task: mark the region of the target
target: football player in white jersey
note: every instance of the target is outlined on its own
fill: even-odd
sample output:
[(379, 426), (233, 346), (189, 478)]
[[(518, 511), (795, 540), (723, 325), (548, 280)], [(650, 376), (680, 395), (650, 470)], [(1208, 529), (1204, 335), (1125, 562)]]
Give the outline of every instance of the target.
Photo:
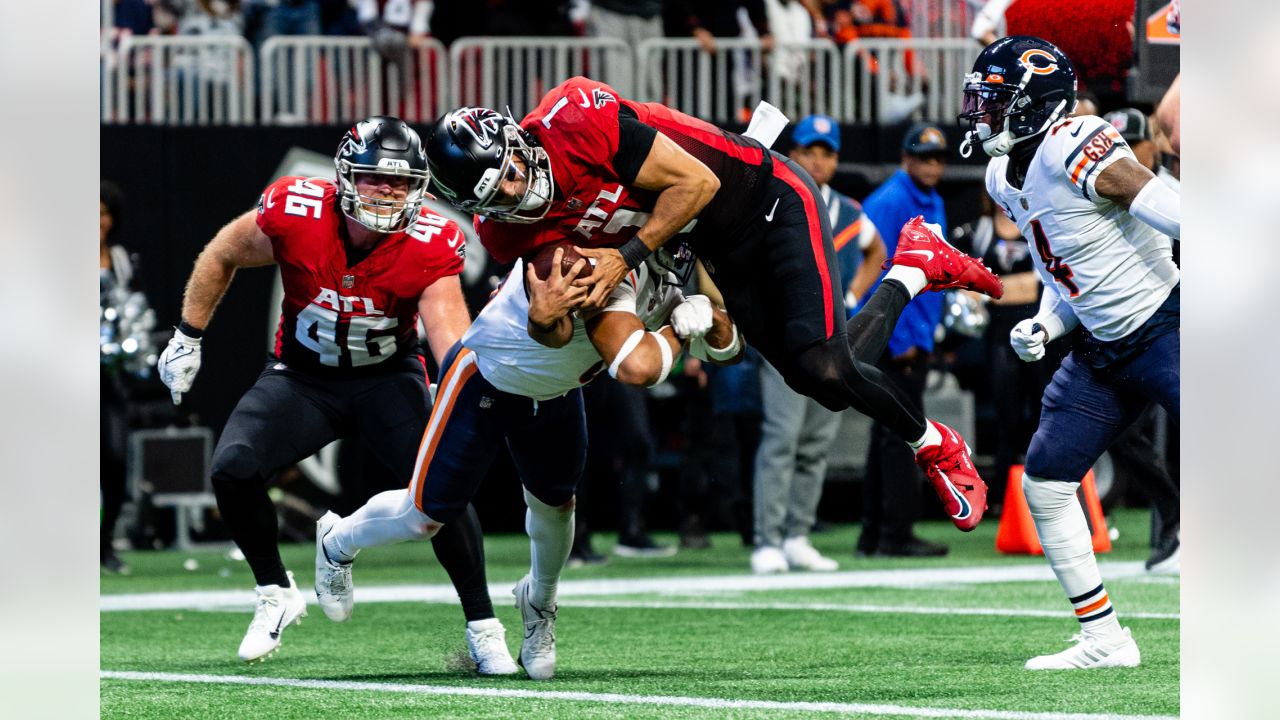
[(1120, 627), (1098, 571), (1084, 512), (1075, 497), (1079, 481), (1120, 432), (1153, 402), (1159, 402), (1175, 420), (1179, 415), (1179, 272), (1172, 258), (1171, 238), (1180, 236), (1180, 196), (1137, 161), (1117, 131), (1100, 117), (1070, 115), (1076, 103), (1076, 77), (1069, 59), (1053, 44), (1030, 36), (1008, 36), (983, 49), (966, 80), (962, 120), (970, 123), (961, 154), (978, 142), (992, 159), (986, 171), (987, 190), (1035, 247), (1037, 271), (1045, 286), (1039, 313), (1019, 323), (1011, 332), (1011, 344), (1024, 362), (1042, 359), (1045, 345), (1079, 325), (1085, 330), (1044, 393), (1041, 420), (1027, 453), (1023, 489), (1046, 556), (1074, 608), (1082, 629), (1068, 650), (1028, 660), (1027, 669), (1075, 669), (1139, 665), (1141, 655), (1127, 628)]
[(436, 535), (443, 525), (458, 520), (479, 486), (500, 442), (506, 442), (524, 488), (532, 558), (531, 571), (515, 586), (516, 604), (522, 612), (526, 628), (519, 659), (532, 679), (550, 679), (555, 671), (556, 586), (573, 541), (575, 489), (585, 464), (587, 439), (581, 387), (603, 369), (624, 384), (651, 386), (663, 382), (686, 341), (693, 355), (722, 365), (739, 361), (744, 345), (732, 320), (702, 295), (683, 297), (676, 268), (692, 268), (691, 258), (678, 259), (661, 250), (628, 274), (600, 312), (569, 316), (587, 297), (586, 288), (571, 284), (587, 261), (580, 259), (566, 275), (560, 273), (563, 249), (556, 249), (548, 278), (540, 281), (532, 266), (518, 261), (504, 283), (443, 362), (444, 373), (408, 489), (379, 493), (346, 519), (329, 512), (317, 522), (316, 593), (328, 618), (340, 622), (350, 618), (353, 606), (351, 562), (362, 548)]

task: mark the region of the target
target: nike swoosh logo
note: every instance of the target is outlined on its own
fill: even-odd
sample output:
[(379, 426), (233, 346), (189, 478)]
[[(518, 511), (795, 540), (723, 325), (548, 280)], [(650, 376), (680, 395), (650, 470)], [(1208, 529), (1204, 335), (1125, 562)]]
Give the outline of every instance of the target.
[(267, 200), (265, 204), (268, 209), (274, 207), (273, 197), (274, 195), (274, 187), (269, 194)]
[(1074, 137), (1077, 137), (1083, 128), (1083, 124), (1079, 124), (1074, 130), (1072, 130), (1070, 134)]
[(591, 103), (583, 90), (579, 89), (578, 90), (582, 99), (581, 107), (587, 108), (591, 107)]
[(285, 618), (285, 614), (282, 614), (275, 630), (269, 633), (270, 638), (273, 640), (279, 639), (281, 628), (284, 622)]
[(943, 471), (938, 470), (953, 497), (957, 500), (960, 506), (959, 511), (951, 517), (960, 520), (966, 519), (971, 515), (972, 507), (965, 497), (960, 493), (947, 475)]
[(780, 198), (774, 200), (775, 202), (768, 214), (765, 215), (766, 222), (771, 222), (773, 218), (777, 206), (780, 200)]
[(934, 257), (934, 252), (927, 250), (906, 250), (908, 251), (903, 251), (899, 254), (915, 254), (924, 255), (927, 260), (932, 260)]

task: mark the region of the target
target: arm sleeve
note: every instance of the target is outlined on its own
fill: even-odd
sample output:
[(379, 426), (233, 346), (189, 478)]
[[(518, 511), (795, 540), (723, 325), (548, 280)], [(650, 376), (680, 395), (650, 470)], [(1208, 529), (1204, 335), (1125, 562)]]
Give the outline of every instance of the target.
[(656, 139), (657, 130), (639, 121), (635, 111), (624, 105), (620, 105), (618, 113), (618, 138), (617, 149), (612, 165), (621, 183), (628, 186), (633, 184)]
[(1180, 195), (1158, 177), (1154, 177), (1142, 187), (1130, 205), (1129, 211), (1132, 215), (1160, 232), (1173, 238), (1180, 238)]

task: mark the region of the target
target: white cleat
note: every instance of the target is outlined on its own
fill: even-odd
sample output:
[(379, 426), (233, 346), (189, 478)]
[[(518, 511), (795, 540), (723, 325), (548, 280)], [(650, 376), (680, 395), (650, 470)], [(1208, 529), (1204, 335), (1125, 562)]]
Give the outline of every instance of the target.
[(467, 623), (466, 636), (471, 657), (475, 661), (478, 673), (482, 675), (510, 675), (518, 672), (518, 668), (510, 653), (505, 641), (505, 628), (496, 617)]
[(239, 648), (239, 657), (246, 662), (263, 661), (280, 647), (283, 628), (292, 623), (301, 624), (301, 618), (307, 616), (306, 601), (295, 584), (292, 572), (288, 572), (289, 586), (284, 588), (278, 585), (256, 586), (257, 600), (254, 617)]
[(536, 607), (529, 598), (530, 588), (532, 580), (530, 575), (525, 575), (513, 590), (516, 599), (515, 606), (521, 611), (524, 622), (524, 636), (519, 655), (519, 662), (525, 669), (530, 678), (536, 680), (550, 679), (554, 676), (556, 660), (555, 629), (557, 608), (543, 609)]
[(1072, 636), (1074, 646), (1056, 654), (1035, 657), (1026, 662), (1025, 668), (1029, 670), (1059, 670), (1090, 669), (1114, 667), (1137, 667), (1140, 663), (1140, 653), (1127, 628), (1123, 628), (1121, 633), (1108, 637), (1097, 637), (1083, 633)]
[(751, 565), (753, 573), (761, 575), (787, 572), (791, 568), (782, 549), (772, 546), (759, 546), (753, 552), (751, 558)]
[(795, 537), (784, 540), (782, 551), (790, 570), (805, 570), (819, 572), (830, 572), (839, 569), (839, 563), (835, 560), (822, 555), (810, 544), (808, 537)]
[(327, 617), (334, 622), (344, 622), (352, 616), (354, 602), (351, 562), (342, 563), (331, 560), (324, 547), (324, 538), (341, 517), (331, 511), (326, 513), (316, 522), (315, 590), (319, 603)]

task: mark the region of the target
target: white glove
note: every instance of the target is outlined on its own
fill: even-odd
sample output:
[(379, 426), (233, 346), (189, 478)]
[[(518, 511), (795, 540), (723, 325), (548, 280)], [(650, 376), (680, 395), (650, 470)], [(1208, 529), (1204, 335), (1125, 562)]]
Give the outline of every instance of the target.
[(180, 330), (175, 329), (175, 333), (158, 359), (157, 366), (160, 378), (164, 385), (170, 389), (173, 402), (178, 406), (181, 402), (182, 394), (189, 391), (200, 366), (201, 358), (201, 339), (189, 337)]
[(693, 295), (688, 297), (672, 311), (670, 318), (671, 325), (677, 336), (684, 340), (703, 337), (712, 327), (714, 320), (711, 302), (706, 295)]
[(1038, 319), (1034, 317), (1025, 319), (1017, 324), (1010, 333), (1010, 344), (1023, 362), (1033, 362), (1041, 360), (1045, 354), (1045, 345), (1048, 341), (1048, 334)]

